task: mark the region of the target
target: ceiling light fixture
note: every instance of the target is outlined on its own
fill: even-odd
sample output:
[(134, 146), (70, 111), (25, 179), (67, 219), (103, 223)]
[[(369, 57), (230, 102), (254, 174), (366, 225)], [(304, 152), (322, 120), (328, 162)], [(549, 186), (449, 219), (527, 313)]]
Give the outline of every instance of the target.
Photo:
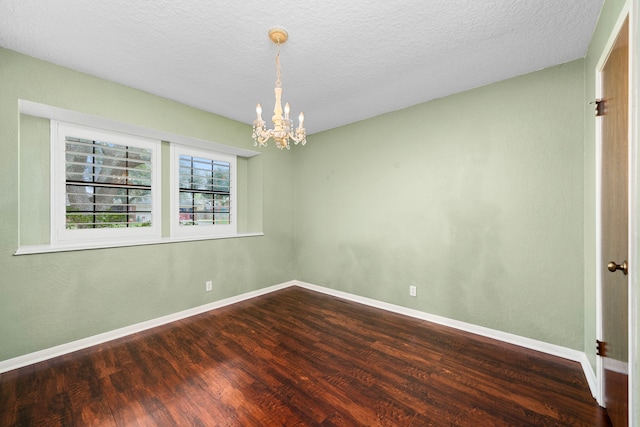
[(285, 104), (283, 118), (283, 110), (281, 100), (282, 89), (281, 85), (280, 54), (280, 45), (286, 42), (288, 38), (288, 32), (282, 28), (274, 27), (269, 30), (269, 37), (273, 42), (277, 44), (276, 65), (275, 101), (274, 113), (272, 120), (274, 125), (274, 129), (266, 129), (265, 122), (262, 118), (262, 108), (259, 102), (256, 108), (257, 117), (253, 124), (253, 130), (254, 146), (267, 146), (267, 141), (271, 138), (275, 141), (276, 145), (279, 149), (290, 149), (289, 139), (290, 139), (296, 144), (300, 143), (305, 146), (306, 140), (306, 131), (303, 126), (304, 118), (304, 114), (302, 111), (299, 116), (299, 125), (294, 131), (293, 126), (293, 122), (289, 117), (290, 107), (288, 103)]

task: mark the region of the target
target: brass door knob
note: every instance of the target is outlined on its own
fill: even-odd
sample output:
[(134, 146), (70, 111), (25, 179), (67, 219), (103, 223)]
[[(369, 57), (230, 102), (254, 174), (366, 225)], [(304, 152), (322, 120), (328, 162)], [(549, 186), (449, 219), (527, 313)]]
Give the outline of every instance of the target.
[(607, 267), (610, 272), (614, 272), (617, 270), (621, 270), (626, 276), (628, 273), (628, 265), (626, 260), (619, 265), (612, 261), (608, 263)]

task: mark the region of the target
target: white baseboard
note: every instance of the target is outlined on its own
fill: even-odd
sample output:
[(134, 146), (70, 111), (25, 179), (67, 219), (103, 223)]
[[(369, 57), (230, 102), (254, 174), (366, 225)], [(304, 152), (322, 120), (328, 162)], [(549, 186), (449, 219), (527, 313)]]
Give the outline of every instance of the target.
[(508, 333), (499, 331), (396, 305), (296, 280), (287, 282), (225, 299), (129, 326), (71, 342), (53, 347), (0, 362), (0, 373), (9, 371), (106, 342), (212, 310), (293, 286), (297, 286), (307, 289), (396, 313), (428, 321), (534, 350), (580, 363), (584, 372), (592, 394), (596, 396), (597, 384), (596, 377), (585, 353), (579, 351)]
[(597, 397), (597, 382), (595, 374), (585, 353), (580, 351), (520, 336), (480, 326), (420, 311), (348, 293), (295, 280), (294, 284), (300, 287), (334, 296), (377, 308), (450, 327), (482, 336), (494, 339), (577, 362), (581, 364), (592, 395)]
[(605, 370), (611, 371), (625, 375), (629, 375), (629, 370), (628, 363), (623, 361), (612, 359), (608, 357), (603, 357), (603, 366)]
[(76, 351), (143, 331), (212, 310), (266, 294), (295, 285), (294, 281), (280, 284), (221, 300), (189, 309), (143, 322), (96, 335), (10, 359), (0, 361), (0, 373), (6, 372)]

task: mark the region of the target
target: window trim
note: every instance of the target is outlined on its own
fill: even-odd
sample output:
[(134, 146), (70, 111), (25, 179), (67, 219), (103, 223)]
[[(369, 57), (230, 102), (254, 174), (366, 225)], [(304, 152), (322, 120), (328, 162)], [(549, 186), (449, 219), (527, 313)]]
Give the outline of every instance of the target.
[[(217, 152), (213, 150), (209, 150), (186, 146), (181, 144), (171, 143), (170, 146), (170, 235), (172, 239), (191, 238), (200, 238), (215, 237), (223, 235), (237, 235), (237, 199), (238, 195), (237, 174), (237, 160), (236, 156)], [(222, 161), (230, 163), (231, 186), (230, 197), (230, 224), (219, 224), (207, 226), (192, 226), (186, 227), (180, 225), (179, 216), (179, 171), (180, 167), (179, 156), (184, 155)]]
[[(51, 160), (50, 243), (52, 247), (76, 246), (81, 247), (93, 247), (99, 244), (117, 244), (156, 241), (161, 238), (162, 225), (161, 208), (161, 146), (160, 141), (108, 130), (99, 129), (51, 119), (50, 127), (51, 143)], [(152, 203), (151, 214), (153, 219), (150, 227), (124, 228), (96, 228), (80, 230), (76, 229), (72, 230), (66, 228), (66, 187), (65, 142), (68, 135), (84, 139), (105, 141), (152, 150), (152, 178), (151, 191)]]
[(261, 155), (261, 152), (227, 145), (158, 129), (133, 124), (79, 112), (22, 99), (18, 100), (19, 113), (22, 114), (70, 123), (74, 123), (83, 126), (107, 130), (124, 134), (165, 141), (192, 147), (197, 147), (247, 158)]
[(66, 246), (54, 247), (50, 245), (31, 245), (19, 247), (14, 254), (16, 256), (38, 254), (64, 252), (68, 252), (84, 250), (104, 249), (126, 247), (143, 246), (183, 242), (226, 239), (264, 236), (264, 232), (247, 232), (233, 235), (224, 235), (203, 237), (183, 238), (172, 238), (164, 237), (156, 241), (143, 241), (124, 243), (126, 242), (107, 242), (97, 243), (90, 246), (70, 245)]

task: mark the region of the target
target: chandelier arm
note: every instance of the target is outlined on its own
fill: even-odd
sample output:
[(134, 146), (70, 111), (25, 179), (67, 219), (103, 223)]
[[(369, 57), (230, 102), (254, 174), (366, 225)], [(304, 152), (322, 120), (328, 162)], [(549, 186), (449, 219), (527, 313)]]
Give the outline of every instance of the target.
[(255, 121), (254, 126), (253, 137), (256, 143), (258, 143), (262, 146), (266, 146), (268, 141), (273, 135), (273, 131), (266, 130), (264, 126), (264, 122)]
[(258, 138), (259, 142), (266, 143), (269, 139), (273, 137), (273, 132), (270, 130), (264, 130), (259, 133)]
[(294, 142), (296, 144), (297, 144), (301, 142), (303, 146), (306, 142), (306, 134), (302, 133), (303, 134), (297, 135), (291, 134), (290, 137)]

